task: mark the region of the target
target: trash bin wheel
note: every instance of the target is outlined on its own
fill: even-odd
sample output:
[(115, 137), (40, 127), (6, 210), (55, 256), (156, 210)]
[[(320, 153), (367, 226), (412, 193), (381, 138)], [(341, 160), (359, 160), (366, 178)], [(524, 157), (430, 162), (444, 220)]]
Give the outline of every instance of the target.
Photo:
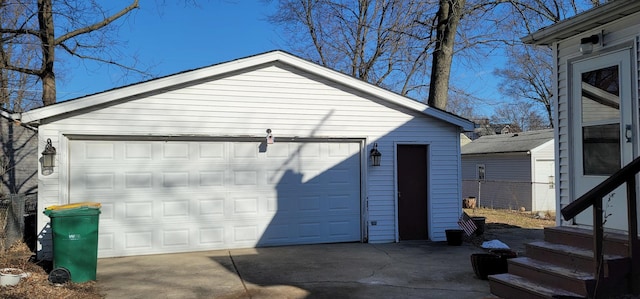
[(48, 279), (51, 283), (58, 284), (63, 284), (69, 281), (71, 277), (69, 270), (65, 268), (59, 267), (60, 268), (56, 268), (51, 271), (48, 277)]

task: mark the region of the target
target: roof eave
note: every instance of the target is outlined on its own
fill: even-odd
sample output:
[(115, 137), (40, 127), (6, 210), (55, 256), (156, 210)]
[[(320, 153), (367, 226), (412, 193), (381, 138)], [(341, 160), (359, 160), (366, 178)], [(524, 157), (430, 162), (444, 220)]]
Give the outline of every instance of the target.
[(587, 31), (620, 18), (636, 13), (640, 11), (640, 1), (634, 0), (616, 0), (604, 4), (565, 20), (541, 29), (520, 39), (525, 43), (537, 45), (550, 45), (556, 42)]
[(514, 151), (508, 151), (488, 152), (478, 152), (466, 153), (462, 152), (461, 155), (484, 155), (503, 154), (526, 154), (530, 153), (530, 150), (518, 150)]

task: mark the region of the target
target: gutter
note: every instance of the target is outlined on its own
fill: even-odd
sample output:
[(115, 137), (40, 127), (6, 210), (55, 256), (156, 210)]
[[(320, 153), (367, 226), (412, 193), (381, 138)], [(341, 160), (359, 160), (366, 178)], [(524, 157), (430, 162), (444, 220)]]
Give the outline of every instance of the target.
[(0, 110), (0, 117), (2, 117), (10, 121), (13, 121), (14, 124), (19, 125), (32, 131), (37, 132), (37, 127), (21, 122), (21, 119), (22, 113), (10, 113), (4, 110)]
[(541, 29), (533, 33), (523, 37), (520, 40), (526, 44), (543, 45), (550, 45), (553, 43), (587, 31), (629, 15), (636, 13), (640, 11), (640, 1), (634, 0), (617, 0), (611, 1), (567, 19)]

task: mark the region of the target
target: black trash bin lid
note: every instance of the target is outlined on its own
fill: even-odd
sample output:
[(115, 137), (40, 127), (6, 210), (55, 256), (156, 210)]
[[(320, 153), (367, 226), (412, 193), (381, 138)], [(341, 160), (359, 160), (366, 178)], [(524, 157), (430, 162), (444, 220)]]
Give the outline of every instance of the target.
[(71, 276), (69, 270), (65, 268), (60, 267), (52, 270), (49, 275), (48, 279), (51, 283), (56, 284), (63, 284), (69, 281)]

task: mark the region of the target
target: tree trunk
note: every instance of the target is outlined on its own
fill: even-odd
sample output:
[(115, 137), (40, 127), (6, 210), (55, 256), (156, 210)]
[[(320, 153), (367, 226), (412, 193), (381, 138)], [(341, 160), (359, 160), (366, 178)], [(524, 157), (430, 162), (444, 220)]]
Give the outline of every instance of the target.
[(54, 26), (52, 8), (52, 0), (38, 0), (38, 15), (39, 29), (42, 51), (42, 64), (39, 76), (42, 81), (42, 98), (44, 106), (53, 105), (56, 101), (56, 86), (54, 69), (55, 51), (55, 41)]
[(6, 54), (2, 44), (0, 44), (0, 107), (11, 110), (8, 89), (9, 91), (8, 73), (5, 69), (7, 63), (5, 63), (6, 59)]
[(456, 29), (460, 21), (466, 0), (439, 0), (439, 9), (437, 13), (436, 38), (436, 46), (433, 55), (432, 69), (429, 90), (428, 105), (436, 108), (445, 109), (447, 103), (449, 82), (456, 35)]

